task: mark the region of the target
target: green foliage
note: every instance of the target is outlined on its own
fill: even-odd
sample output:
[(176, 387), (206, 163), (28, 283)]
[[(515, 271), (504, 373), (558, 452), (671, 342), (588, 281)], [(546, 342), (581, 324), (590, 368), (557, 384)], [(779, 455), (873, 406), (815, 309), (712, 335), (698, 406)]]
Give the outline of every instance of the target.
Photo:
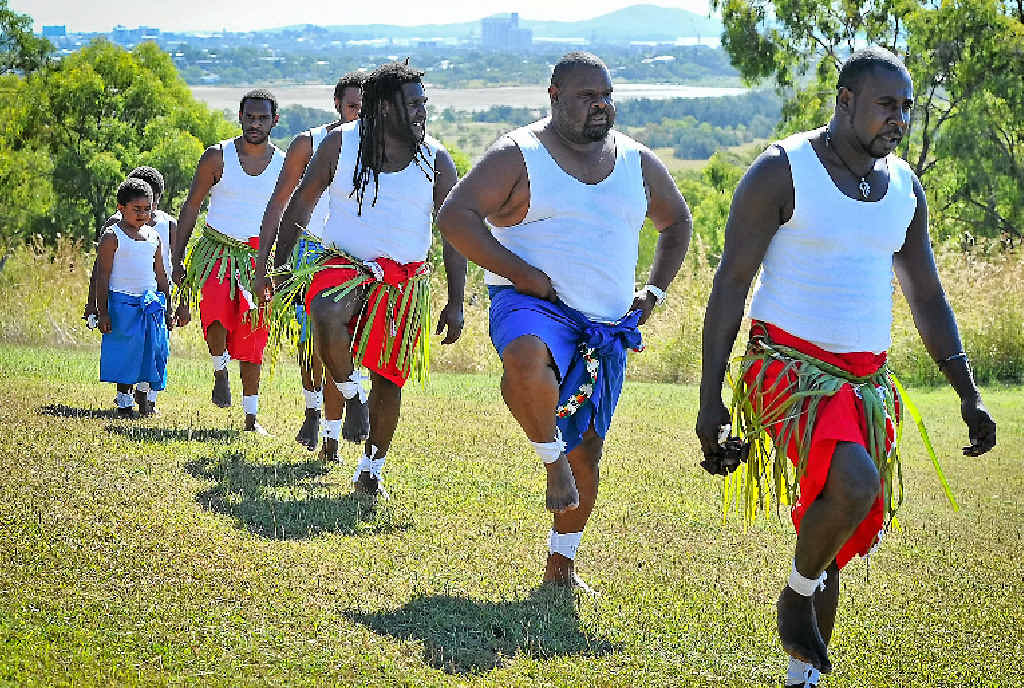
[(967, 230), (978, 236), (1021, 237), (1024, 230), (1024, 190), (1020, 185), (1024, 163), (1024, 18), (1021, 4), (994, 0), (883, 0), (831, 0), (823, 3), (806, 0), (716, 0), (726, 26), (722, 42), (739, 71), (750, 83), (770, 77), (787, 95), (780, 132), (787, 133), (821, 126), (832, 113), (838, 67), (846, 56), (864, 41), (886, 47), (902, 57), (913, 78), (916, 98), (914, 126), (901, 151), (929, 192), (934, 223), (942, 236)]
[[(170, 208), (186, 188), (195, 165), (204, 147), (233, 134), (238, 129), (194, 99), (168, 56), (153, 43), (142, 44), (131, 52), (100, 39), (56, 64), (22, 77), (4, 77), (5, 83), (19, 96), (0, 105), (4, 120), (0, 158), (0, 235), (6, 240), (33, 231), (53, 238), (57, 233), (88, 239), (114, 208), (113, 190), (134, 165), (150, 164), (160, 169), (168, 183), (164, 206)], [(24, 174), (3, 174), (6, 169), (18, 169), (17, 161), (32, 163), (31, 179), (40, 197), (32, 204), (19, 203), (28, 184)]]
[(0, 75), (14, 72), (25, 74), (35, 71), (45, 65), (54, 48), (47, 39), (36, 37), (32, 32), (32, 20), (31, 16), (15, 13), (9, 7), (8, 0), (0, 0)]

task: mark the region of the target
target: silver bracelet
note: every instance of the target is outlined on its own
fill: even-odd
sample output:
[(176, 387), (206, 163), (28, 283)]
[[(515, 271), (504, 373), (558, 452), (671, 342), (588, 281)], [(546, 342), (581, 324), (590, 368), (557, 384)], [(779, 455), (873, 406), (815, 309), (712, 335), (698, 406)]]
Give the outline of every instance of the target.
[(970, 370), (970, 361), (968, 355), (962, 350), (936, 362), (937, 367), (942, 370), (950, 363), (956, 360), (962, 359)]

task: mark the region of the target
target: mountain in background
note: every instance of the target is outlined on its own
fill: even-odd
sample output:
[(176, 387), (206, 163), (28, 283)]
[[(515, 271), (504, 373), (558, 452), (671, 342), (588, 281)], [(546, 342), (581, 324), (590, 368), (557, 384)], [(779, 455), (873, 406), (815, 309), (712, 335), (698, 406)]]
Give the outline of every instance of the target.
[[(520, 17), (520, 26), (533, 30), (534, 39), (557, 38), (583, 38), (589, 40), (616, 42), (633, 41), (657, 41), (670, 42), (680, 37), (718, 37), (722, 31), (721, 21), (681, 9), (642, 4), (631, 6), (593, 18), (576, 21), (536, 21)], [(469, 22), (407, 26), (382, 24), (360, 25), (336, 25), (321, 27), (327, 30), (345, 33), (353, 40), (367, 40), (385, 36), (395, 39), (466, 38), (480, 33), (480, 20)], [(268, 30), (272, 32), (302, 27), (291, 26)]]

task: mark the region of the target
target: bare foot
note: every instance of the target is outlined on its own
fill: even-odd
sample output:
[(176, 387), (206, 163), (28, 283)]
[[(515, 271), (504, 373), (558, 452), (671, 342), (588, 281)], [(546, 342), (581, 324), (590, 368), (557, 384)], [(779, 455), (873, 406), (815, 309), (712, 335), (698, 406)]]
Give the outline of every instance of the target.
[(346, 401), (342, 431), (342, 438), (353, 443), (362, 443), (369, 437), (369, 421), (368, 404), (363, 402), (357, 396)]
[(135, 412), (133, 407), (118, 407), (116, 413), (118, 418), (127, 419), (135, 419)]
[(135, 400), (138, 407), (140, 417), (147, 417), (154, 414), (155, 409), (154, 409), (152, 404), (149, 402), (147, 393), (143, 392), (135, 392)]
[(579, 508), (579, 497), (572, 471), (565, 454), (563, 452), (556, 461), (545, 465), (547, 473), (546, 509), (554, 513), (562, 513)]
[(307, 408), (305, 412), (305, 419), (296, 436), (295, 441), (304, 446), (309, 451), (315, 451), (317, 446), (318, 432), (321, 414), (320, 410), (311, 409)]
[(339, 443), (337, 439), (324, 437), (319, 455), (319, 459), (327, 461), (339, 461)]
[(230, 408), (232, 404), (230, 384), (228, 376), (228, 372), (226, 369), (221, 371), (215, 371), (214, 376), (214, 386), (211, 395), (211, 400), (213, 404), (221, 408)]
[(353, 485), (353, 493), (361, 496), (377, 498), (386, 500), (390, 497), (381, 484), (379, 479), (372, 476), (369, 471), (362, 471)]
[(545, 585), (559, 586), (579, 592), (589, 597), (598, 597), (600, 594), (590, 586), (579, 576), (574, 567), (574, 561), (560, 554), (554, 553), (549, 553), (543, 581)]
[(787, 586), (781, 593), (777, 603), (777, 624), (780, 638), (784, 649), (790, 656), (810, 664), (824, 674), (829, 673), (832, 667), (828, 655), (827, 648), (819, 631), (813, 606), (813, 598), (800, 595)]
[(256, 416), (252, 414), (246, 414), (243, 430), (249, 432), (259, 435), (269, 437), (272, 435), (256, 421)]

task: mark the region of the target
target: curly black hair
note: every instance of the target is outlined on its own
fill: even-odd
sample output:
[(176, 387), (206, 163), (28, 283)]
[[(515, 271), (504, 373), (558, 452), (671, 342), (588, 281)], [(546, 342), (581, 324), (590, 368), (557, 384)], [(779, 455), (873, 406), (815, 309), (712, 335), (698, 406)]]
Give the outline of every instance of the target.
[(278, 104), (276, 98), (268, 89), (258, 88), (246, 92), (242, 97), (239, 103), (239, 113), (244, 109), (244, 105), (247, 100), (265, 100), (270, 102), (271, 106), (271, 112), (272, 116), (276, 116), (278, 111)]
[(366, 79), (366, 74), (358, 71), (354, 71), (344, 74), (338, 81), (334, 90), (334, 98), (340, 100), (346, 88), (351, 88), (362, 89), (364, 83)]
[(116, 197), (118, 205), (125, 205), (134, 200), (142, 197), (153, 198), (153, 190), (147, 182), (140, 178), (135, 177), (131, 177), (124, 180), (117, 189)]
[(165, 186), (164, 179), (161, 173), (153, 167), (147, 166), (138, 166), (131, 171), (127, 176), (129, 178), (134, 178), (143, 180), (151, 187), (154, 197), (163, 195)]
[(551, 76), (550, 85), (555, 86), (559, 86), (566, 73), (579, 66), (585, 66), (603, 69), (607, 69), (606, 64), (597, 56), (591, 53), (583, 51), (572, 51), (563, 56), (554, 67)]
[(856, 91), (864, 77), (875, 69), (883, 69), (909, 76), (909, 72), (898, 56), (886, 49), (878, 46), (870, 46), (852, 53), (843, 64), (840, 70), (836, 87)]

